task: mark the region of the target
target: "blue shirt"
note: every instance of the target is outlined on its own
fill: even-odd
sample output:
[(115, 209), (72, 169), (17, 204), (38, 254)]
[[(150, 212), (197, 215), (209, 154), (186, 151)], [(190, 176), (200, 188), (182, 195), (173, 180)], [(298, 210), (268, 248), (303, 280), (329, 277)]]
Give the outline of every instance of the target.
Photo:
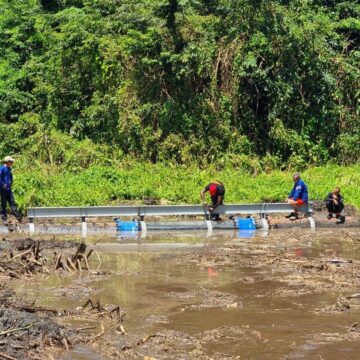
[(13, 182), (13, 174), (12, 176), (11, 168), (5, 165), (2, 165), (0, 168), (0, 189), (2, 190), (7, 189), (5, 190), (10, 190)]
[(293, 188), (290, 193), (288, 197), (293, 199), (295, 201), (299, 199), (301, 199), (305, 202), (309, 201), (308, 200), (308, 190), (306, 185), (301, 179), (294, 183), (294, 184)]

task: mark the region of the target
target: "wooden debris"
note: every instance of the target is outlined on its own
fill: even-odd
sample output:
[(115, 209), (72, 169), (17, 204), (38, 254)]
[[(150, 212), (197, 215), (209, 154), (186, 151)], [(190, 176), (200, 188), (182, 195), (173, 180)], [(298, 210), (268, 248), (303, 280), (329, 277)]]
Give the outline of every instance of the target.
[(4, 273), (11, 277), (18, 278), (22, 274), (26, 274), (32, 276), (38, 273), (42, 273), (49, 274), (59, 269), (61, 269), (66, 272), (81, 271), (85, 270), (90, 271), (89, 258), (94, 254), (98, 257), (99, 263), (101, 263), (100, 258), (96, 252), (91, 249), (86, 253), (87, 246), (83, 243), (79, 244), (74, 255), (71, 256), (67, 256), (61, 253), (54, 253), (55, 257), (51, 262), (42, 255), (39, 241), (34, 241), (29, 248), (24, 251), (14, 254), (13, 251), (9, 251), (0, 259), (0, 273)]
[(25, 311), (31, 313), (42, 312), (46, 312), (54, 314), (58, 314), (59, 312), (59, 310), (52, 309), (46, 308), (40, 306), (36, 306), (33, 305), (29, 306), (25, 306), (17, 307), (18, 310)]
[(69, 265), (72, 269), (76, 271), (77, 269), (74, 263), (70, 257), (67, 257), (67, 261)]
[(34, 324), (30, 324), (24, 327), (18, 328), (14, 328), (4, 331), (0, 332), (0, 336), (6, 335), (14, 332), (26, 330), (32, 327), (33, 325)]
[(74, 331), (78, 332), (82, 332), (88, 330), (92, 330), (96, 328), (97, 326), (95, 325), (93, 326), (87, 326), (78, 328)]
[(60, 333), (62, 337), (61, 341), (67, 351), (69, 350), (69, 341), (68, 339), (62, 330), (61, 329)]
[(61, 266), (61, 262), (62, 254), (59, 254), (56, 261), (55, 266), (55, 270), (56, 270)]
[(357, 293), (346, 297), (346, 299), (350, 299), (359, 298), (360, 300), (360, 293)]
[(353, 260), (349, 259), (351, 260), (337, 259), (330, 259), (332, 260), (327, 260), (327, 262), (334, 264), (340, 264), (353, 263)]
[(105, 331), (103, 323), (101, 321), (101, 331), (97, 334), (90, 340), (87, 342), (88, 344), (92, 343), (96, 341), (105, 334)]
[(4, 353), (0, 352), (0, 358), (3, 358), (9, 360), (17, 360), (17, 359), (11, 356)]

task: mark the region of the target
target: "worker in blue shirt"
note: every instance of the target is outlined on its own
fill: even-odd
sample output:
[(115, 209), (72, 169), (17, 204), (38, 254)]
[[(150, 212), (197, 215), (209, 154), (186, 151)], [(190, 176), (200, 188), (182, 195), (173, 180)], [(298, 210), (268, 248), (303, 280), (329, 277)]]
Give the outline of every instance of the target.
[(301, 180), (300, 175), (299, 173), (295, 173), (293, 176), (294, 185), (286, 200), (293, 208), (293, 212), (289, 214), (289, 215), (285, 217), (291, 219), (289, 220), (294, 220), (298, 219), (298, 211), (300, 207), (308, 202), (308, 192), (307, 185)]
[(13, 215), (17, 218), (18, 222), (22, 220), (22, 217), (17, 208), (13, 194), (12, 189), (13, 180), (13, 176), (11, 170), (11, 168), (14, 162), (13, 158), (7, 155), (4, 159), (3, 164), (0, 168), (0, 186), (1, 204), (2, 220), (5, 226), (7, 223), (7, 212), (6, 208), (8, 202)]

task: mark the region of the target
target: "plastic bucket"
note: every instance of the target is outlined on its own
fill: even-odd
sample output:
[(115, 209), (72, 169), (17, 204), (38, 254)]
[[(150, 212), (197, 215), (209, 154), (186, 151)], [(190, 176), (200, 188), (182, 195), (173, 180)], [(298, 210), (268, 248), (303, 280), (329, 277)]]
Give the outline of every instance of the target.
[(250, 217), (251, 218), (241, 218), (237, 219), (237, 228), (241, 230), (254, 230), (256, 229), (256, 225), (254, 219)]
[(118, 240), (120, 241), (124, 239), (137, 239), (141, 236), (140, 235), (138, 231), (126, 231), (118, 230), (117, 237), (118, 235)]
[(140, 231), (141, 229), (139, 222), (135, 220), (133, 221), (122, 221), (118, 219), (116, 221), (117, 230), (119, 231), (123, 231), (130, 232)]
[(239, 230), (238, 233), (238, 237), (239, 239), (244, 238), (251, 238), (255, 235), (256, 231), (253, 229), (251, 230)]

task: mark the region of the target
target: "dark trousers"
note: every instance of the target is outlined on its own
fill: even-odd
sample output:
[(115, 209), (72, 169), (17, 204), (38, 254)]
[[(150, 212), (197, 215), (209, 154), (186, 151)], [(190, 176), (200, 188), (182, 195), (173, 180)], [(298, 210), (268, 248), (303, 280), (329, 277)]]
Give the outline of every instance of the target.
[(1, 190), (1, 203), (2, 219), (5, 220), (7, 219), (7, 210), (6, 212), (7, 203), (9, 203), (11, 211), (16, 218), (20, 218), (21, 216), (17, 208), (13, 194), (12, 190)]
[(335, 205), (334, 201), (326, 201), (326, 207), (329, 213), (341, 213), (341, 212), (344, 208), (344, 204), (340, 203), (337, 204), (339, 205)]
[[(218, 214), (211, 214), (211, 220), (218, 221), (220, 220), (220, 215)], [(215, 206), (218, 204), (218, 198), (216, 195), (216, 199), (212, 197), (212, 205)], [(224, 203), (222, 202), (218, 205), (222, 205)], [(214, 201), (215, 200), (217, 201)]]

